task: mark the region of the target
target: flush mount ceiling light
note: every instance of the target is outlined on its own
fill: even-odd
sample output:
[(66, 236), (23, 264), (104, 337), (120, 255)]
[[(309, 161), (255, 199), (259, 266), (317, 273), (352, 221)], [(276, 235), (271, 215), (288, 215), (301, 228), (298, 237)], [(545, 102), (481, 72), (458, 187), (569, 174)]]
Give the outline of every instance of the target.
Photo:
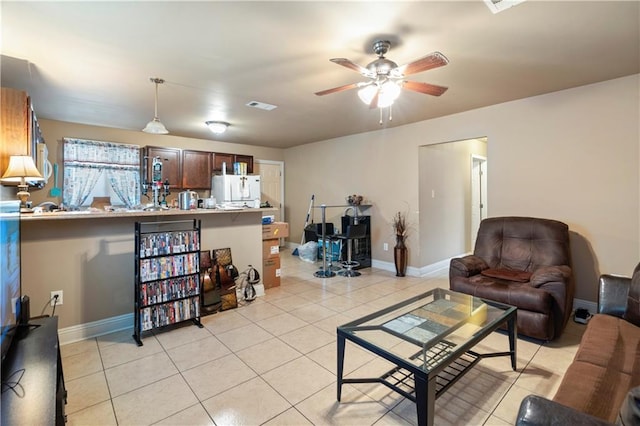
[(164, 80), (160, 78), (153, 78), (153, 77), (149, 80), (155, 84), (155, 111), (153, 120), (149, 122), (146, 126), (142, 131), (147, 133), (156, 134), (167, 134), (169, 133), (165, 126), (159, 121), (158, 116), (158, 85), (164, 83)]
[(218, 121), (206, 121), (205, 123), (213, 133), (218, 134), (224, 133), (227, 129), (230, 124), (226, 122)]

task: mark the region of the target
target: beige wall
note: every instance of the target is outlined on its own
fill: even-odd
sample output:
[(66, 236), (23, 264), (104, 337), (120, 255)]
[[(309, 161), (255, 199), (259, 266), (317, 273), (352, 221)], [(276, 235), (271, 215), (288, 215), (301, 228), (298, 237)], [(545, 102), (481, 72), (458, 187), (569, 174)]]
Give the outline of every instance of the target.
[(429, 265), (471, 251), (471, 155), (486, 157), (487, 145), (484, 140), (471, 139), (468, 140), (421, 146), (419, 150), (419, 195), (420, 221), (419, 225), (420, 247), (420, 265)]
[[(256, 159), (283, 161), (283, 150), (278, 148), (271, 148), (249, 145), (235, 144), (217, 141), (182, 137), (170, 135), (153, 135), (138, 131), (125, 130), (105, 127), (92, 126), (51, 120), (39, 119), (40, 126), (49, 151), (49, 160), (52, 164), (57, 162), (60, 166), (59, 185), (62, 186), (62, 138), (68, 137), (131, 144), (142, 146), (162, 146), (196, 150), (251, 155)], [(31, 199), (35, 205), (45, 201), (61, 202), (47, 196), (53, 185), (53, 176), (42, 190), (31, 189)], [(208, 196), (208, 193), (200, 193), (201, 197)], [(171, 199), (177, 194), (172, 194)]]
[[(490, 165), (488, 175), (489, 199), (489, 216), (522, 215), (553, 218), (566, 222), (572, 232), (573, 260), (577, 278), (577, 298), (592, 301), (597, 300), (597, 277), (599, 273), (619, 273), (629, 275), (638, 261), (640, 253), (640, 148), (639, 120), (640, 112), (640, 75), (636, 75), (484, 108), (404, 126), (334, 139), (285, 150), (287, 207), (292, 242), (299, 241), (310, 195), (315, 194), (318, 203), (342, 203), (346, 194), (357, 193), (372, 201), (373, 259), (392, 262), (392, 251), (382, 251), (382, 242), (394, 243), (389, 221), (396, 210), (409, 210), (409, 220), (413, 225), (410, 232), (417, 233), (419, 198), (419, 147), (423, 145), (487, 136)], [(412, 236), (408, 241), (410, 251), (409, 266), (420, 267), (419, 237)]]

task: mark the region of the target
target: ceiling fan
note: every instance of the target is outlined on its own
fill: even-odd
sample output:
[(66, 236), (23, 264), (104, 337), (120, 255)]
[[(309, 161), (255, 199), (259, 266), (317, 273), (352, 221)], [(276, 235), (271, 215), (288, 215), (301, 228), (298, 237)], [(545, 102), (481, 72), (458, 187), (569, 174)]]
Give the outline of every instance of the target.
[(378, 59), (374, 60), (365, 67), (359, 65), (346, 58), (334, 58), (329, 61), (358, 72), (365, 77), (369, 77), (370, 81), (348, 84), (314, 93), (321, 96), (355, 88), (359, 88), (358, 94), (361, 100), (372, 108), (383, 108), (392, 105), (399, 95), (402, 88), (425, 94), (436, 96), (442, 95), (448, 88), (442, 86), (420, 82), (404, 80), (404, 77), (448, 64), (448, 60), (441, 52), (434, 52), (407, 64), (400, 66), (383, 56), (390, 50), (391, 42), (384, 40), (380, 40), (373, 43), (373, 50), (378, 55)]

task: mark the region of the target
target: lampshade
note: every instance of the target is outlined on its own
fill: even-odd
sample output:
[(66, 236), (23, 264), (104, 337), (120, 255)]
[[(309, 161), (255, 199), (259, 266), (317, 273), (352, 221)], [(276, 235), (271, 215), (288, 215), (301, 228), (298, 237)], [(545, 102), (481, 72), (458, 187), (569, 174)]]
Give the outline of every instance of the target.
[(143, 132), (154, 134), (167, 134), (169, 133), (165, 126), (162, 124), (156, 116), (152, 121), (149, 122), (143, 130)]
[(378, 93), (378, 98), (376, 107), (383, 108), (391, 106), (399, 96), (401, 91), (400, 87), (396, 82), (388, 80), (381, 85), (376, 84), (374, 85), (369, 85), (364, 87), (358, 91), (358, 95), (365, 105), (370, 105), (377, 91)]
[(147, 133), (156, 134), (167, 134), (169, 133), (165, 126), (159, 121), (158, 116), (158, 85), (164, 83), (164, 80), (160, 78), (153, 78), (153, 77), (149, 80), (155, 84), (155, 101), (154, 118), (146, 126), (142, 131)]
[(32, 157), (24, 155), (17, 156), (11, 156), (8, 167), (1, 179), (0, 179), (2, 183), (15, 183), (25, 185), (25, 181), (44, 181), (44, 179), (36, 167)]
[(219, 121), (206, 121), (205, 123), (213, 133), (218, 134), (224, 133), (227, 129), (230, 124), (225, 122)]
[(367, 85), (359, 90), (358, 93), (359, 98), (367, 105), (369, 105), (379, 88), (375, 85)]

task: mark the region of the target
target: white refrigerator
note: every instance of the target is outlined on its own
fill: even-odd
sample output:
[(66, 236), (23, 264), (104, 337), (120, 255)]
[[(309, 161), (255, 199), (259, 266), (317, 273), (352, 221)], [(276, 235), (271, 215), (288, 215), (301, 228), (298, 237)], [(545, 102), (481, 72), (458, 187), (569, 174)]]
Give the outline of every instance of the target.
[(248, 204), (253, 207), (257, 203), (258, 208), (260, 203), (261, 196), (260, 175), (217, 175), (212, 177), (212, 188), (211, 192), (217, 203), (250, 202), (253, 202)]

